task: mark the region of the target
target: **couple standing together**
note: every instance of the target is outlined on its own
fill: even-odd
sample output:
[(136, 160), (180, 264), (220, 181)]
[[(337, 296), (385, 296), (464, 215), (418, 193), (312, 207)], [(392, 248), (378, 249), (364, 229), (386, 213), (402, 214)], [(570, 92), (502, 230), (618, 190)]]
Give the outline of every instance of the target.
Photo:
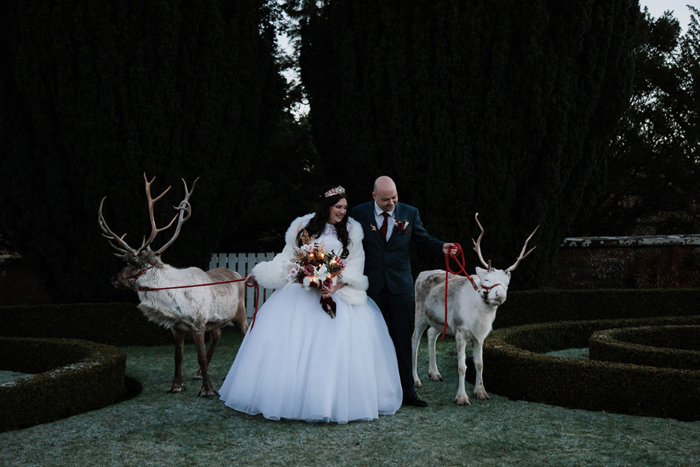
[[(397, 187), (389, 177), (382, 176), (375, 181), (372, 201), (356, 206), (349, 217), (345, 190), (341, 187), (331, 187), (322, 191), (316, 212), (296, 219), (286, 233), (284, 250), (271, 261), (256, 265), (248, 279), (254, 279), (265, 287), (277, 289), (258, 312), (254, 327), (246, 335), (220, 391), (221, 397), (229, 407), (253, 415), (262, 413), (265, 418), (345, 423), (349, 421), (377, 419), (379, 414), (394, 414), (402, 404), (424, 407), (428, 405), (416, 395), (413, 385), (411, 362), (411, 343), (414, 315), (414, 295), (409, 253), (410, 242), (414, 241), (423, 252), (435, 256), (444, 256), (453, 246), (430, 236), (423, 227), (417, 208), (398, 203)], [(321, 293), (336, 302), (335, 318), (331, 319), (319, 302), (319, 294), (304, 289), (300, 283), (290, 280), (289, 275), (298, 248), (310, 240), (342, 258), (345, 266), (337, 283)]]

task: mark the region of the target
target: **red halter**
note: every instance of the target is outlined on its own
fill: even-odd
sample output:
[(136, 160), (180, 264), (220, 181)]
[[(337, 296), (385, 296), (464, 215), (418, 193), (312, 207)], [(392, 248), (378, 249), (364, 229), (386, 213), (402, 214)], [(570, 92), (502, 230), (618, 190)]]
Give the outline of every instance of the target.
[(135, 274), (127, 277), (126, 276), (125, 280), (132, 280), (136, 281), (139, 277), (145, 273), (145, 272), (154, 267), (155, 266), (151, 265), (147, 267), (143, 269), (142, 269)]

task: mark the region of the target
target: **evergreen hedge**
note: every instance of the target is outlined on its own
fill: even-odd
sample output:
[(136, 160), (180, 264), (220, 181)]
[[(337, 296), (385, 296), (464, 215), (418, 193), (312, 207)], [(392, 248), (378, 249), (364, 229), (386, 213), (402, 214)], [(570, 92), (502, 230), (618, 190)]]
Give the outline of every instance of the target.
[(695, 370), (700, 370), (700, 326), (654, 326), (612, 329), (597, 331), (588, 339), (589, 359), (611, 362), (628, 363), (668, 368)]
[(126, 354), (114, 347), (75, 339), (0, 338), (0, 353), (2, 357), (0, 369), (25, 373), (36, 373), (32, 376), (19, 379), (0, 385), (0, 432), (27, 427), (56, 420), (110, 405), (127, 397), (129, 391), (125, 383)]
[(499, 328), (543, 322), (634, 318), (695, 315), (700, 313), (700, 288), (691, 289), (643, 289), (552, 290), (509, 291), (506, 303), (498, 308), (493, 328)]
[(624, 327), (700, 324), (700, 316), (580, 321), (532, 324), (495, 330), (487, 339), (483, 349), (485, 365), (487, 369), (486, 386), (488, 390), (508, 397), (580, 409), (689, 420), (700, 420), (700, 371), (635, 365), (627, 363), (612, 363), (593, 360), (560, 358), (543, 354), (551, 351), (588, 346), (588, 337), (597, 330)]
[(66, 304), (0, 307), (0, 320), (3, 324), (0, 328), (1, 337), (73, 338), (117, 346), (129, 346), (133, 345), (146, 346), (164, 345), (172, 343), (172, 335), (170, 331), (147, 320), (136, 304), (124, 303), (109, 303), (105, 304)]
[[(265, 0), (170, 0), (104, 1), (63, 0), (55, 4), (40, 0), (9, 0), (0, 2), (0, 71), (0, 205), (0, 224), (33, 272), (40, 274), (54, 303), (123, 301), (124, 292), (113, 288), (108, 279), (122, 267), (97, 224), (98, 206), (105, 195), (104, 214), (109, 226), (136, 249), (150, 230), (142, 173), (158, 177), (153, 186), (154, 197), (171, 185), (171, 191), (156, 205), (155, 214), (159, 226), (167, 225), (184, 193), (181, 177), (190, 184), (200, 177), (192, 198), (192, 216), (163, 260), (176, 267), (206, 267), (223, 231), (247, 232), (251, 225), (240, 220), (251, 202), (251, 187), (264, 171), (275, 172), (268, 163), (271, 144), (282, 116), (285, 96), (284, 80), (275, 61), (275, 37)], [(161, 233), (154, 243), (155, 250), (172, 236), (172, 230)]]
[[(638, 3), (625, 0), (568, 0), (564, 2), (531, 0), (406, 0), (400, 1), (336, 0), (329, 2), (303, 2), (310, 12), (301, 27), (301, 74), (309, 99), (313, 137), (325, 164), (358, 202), (371, 199), (372, 183), (378, 175), (391, 175), (398, 184), (399, 199), (420, 208), (427, 230), (438, 238), (467, 245), (479, 234), (473, 213), (478, 212), (486, 233), (483, 244), (484, 257), (500, 269), (512, 265), (524, 241), (537, 224), (543, 225), (530, 243), (539, 247), (513, 276), (512, 289), (534, 288), (550, 269), (551, 262), (575, 219), (585, 218), (605, 181), (607, 153), (618, 121), (629, 105), (633, 75), (637, 26), (641, 17)], [(440, 265), (434, 262), (416, 262), (425, 270)]]

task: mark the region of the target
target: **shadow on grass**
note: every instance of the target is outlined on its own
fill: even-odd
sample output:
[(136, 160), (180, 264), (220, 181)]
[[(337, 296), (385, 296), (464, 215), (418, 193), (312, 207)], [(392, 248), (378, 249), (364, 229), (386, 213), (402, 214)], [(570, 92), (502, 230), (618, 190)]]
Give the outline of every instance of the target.
[(125, 390), (122, 397), (115, 403), (121, 403), (129, 400), (140, 395), (143, 390), (143, 385), (137, 379), (132, 377), (126, 374), (124, 383), (125, 385)]

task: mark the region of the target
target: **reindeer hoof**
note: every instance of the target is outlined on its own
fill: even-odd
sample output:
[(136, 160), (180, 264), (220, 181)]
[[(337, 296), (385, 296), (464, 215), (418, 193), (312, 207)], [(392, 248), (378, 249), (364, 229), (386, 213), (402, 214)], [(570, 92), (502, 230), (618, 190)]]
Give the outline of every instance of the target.
[(482, 389), (482, 390), (474, 392), (475, 397), (480, 400), (490, 400), (490, 397), (486, 391)]
[(420, 379), (415, 379), (414, 382), (414, 388), (423, 388), (423, 387), (422, 383)]
[(173, 383), (167, 393), (178, 393), (182, 392), (186, 390), (185, 386), (182, 384), (177, 384)]
[(455, 404), (460, 406), (471, 405), (471, 403), (467, 395), (459, 395), (455, 398), (454, 402)]
[(203, 379), (202, 375), (201, 370), (198, 370), (194, 377), (193, 376), (193, 380), (201, 380)]
[(219, 393), (215, 390), (212, 388), (208, 388), (202, 387), (198, 393), (198, 397), (207, 397), (205, 398), (214, 397), (218, 397)]
[(429, 374), (429, 379), (433, 381), (440, 382), (444, 381), (440, 374), (438, 373), (434, 373), (436, 374)]

